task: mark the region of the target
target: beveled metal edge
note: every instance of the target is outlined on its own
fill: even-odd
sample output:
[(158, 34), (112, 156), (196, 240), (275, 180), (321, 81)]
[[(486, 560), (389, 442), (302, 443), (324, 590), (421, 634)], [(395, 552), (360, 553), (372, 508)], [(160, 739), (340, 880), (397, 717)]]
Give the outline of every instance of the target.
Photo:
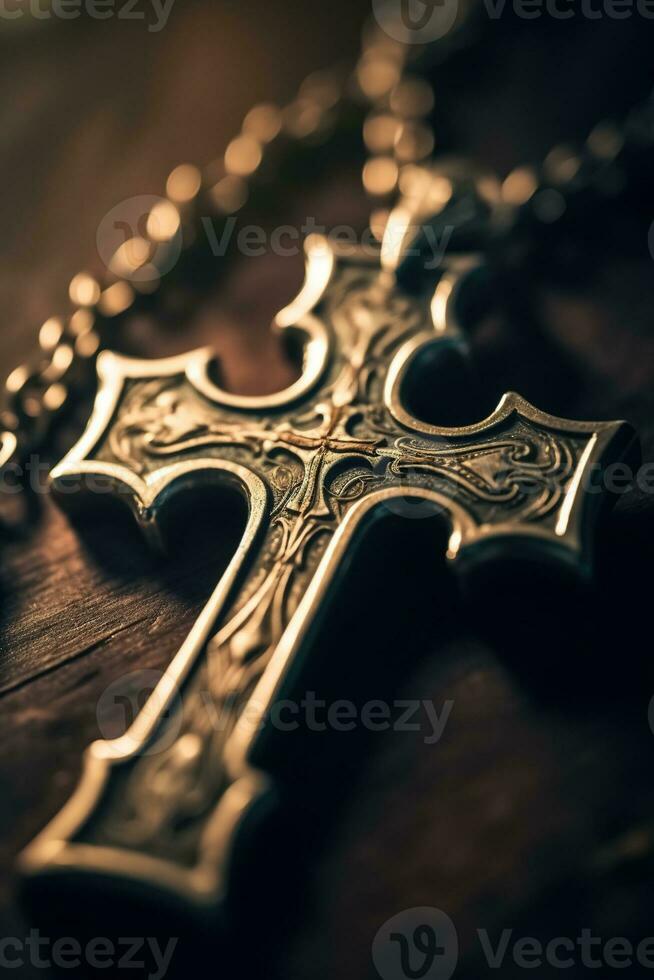
[(303, 345), (303, 359), (301, 375), (293, 384), (278, 392), (263, 396), (249, 396), (237, 395), (227, 392), (212, 381), (206, 367), (195, 361), (189, 365), (187, 376), (196, 389), (214, 403), (241, 410), (273, 410), (285, 407), (303, 398), (320, 380), (329, 362), (332, 345), (331, 331), (323, 321), (312, 313), (324, 294), (336, 268), (337, 255), (325, 236), (311, 235), (306, 239), (304, 247), (306, 259), (305, 281), (297, 297), (276, 315), (273, 322), (273, 331), (299, 335)]
[[(129, 760), (145, 745), (152, 734), (145, 707), (145, 718), (117, 742), (95, 742), (86, 753), (84, 774), (77, 790), (66, 807), (21, 855), (21, 870), (28, 878), (65, 872), (117, 876), (163, 888), (172, 900), (186, 900), (196, 908), (208, 910), (217, 907), (222, 899), (238, 825), (256, 806), (261, 808), (274, 792), (274, 785), (251, 761), (256, 745), (258, 724), (252, 709), (239, 721), (225, 749), (225, 760), (234, 782), (215, 808), (203, 837), (200, 862), (188, 870), (123, 849), (72, 844), (67, 840), (82, 827), (100, 797), (111, 766)], [(314, 615), (334, 581), (334, 574), (344, 553), (366, 520), (383, 513), (383, 504), (395, 498), (416, 497), (434, 502), (442, 512), (449, 527), (448, 561), (455, 562), (476, 545), (494, 540), (499, 544), (516, 536), (515, 525), (486, 526), (477, 524), (472, 514), (443, 494), (420, 487), (394, 487), (375, 492), (354, 505), (332, 539), (305, 595), (278, 644), (267, 670), (250, 698), (250, 706), (269, 704), (282, 688), (288, 667), (296, 662)], [(171, 698), (190, 669), (207, 638), (250, 546), (246, 539), (188, 639), (171, 664), (151, 699), (155, 714), (161, 711), (161, 698)], [(528, 548), (531, 541), (541, 547), (544, 542), (574, 565), (578, 558), (577, 543), (568, 537), (568, 527), (557, 542), (545, 528), (520, 527), (520, 537)], [(590, 441), (586, 459), (580, 462), (578, 472), (605, 450), (622, 426), (609, 423)], [(504, 398), (513, 411), (527, 402)], [(577, 521), (573, 505), (566, 521)], [(506, 409), (491, 418), (508, 416)], [(552, 418), (534, 410), (539, 418)], [(257, 532), (251, 522), (251, 536)]]
[[(213, 352), (207, 348), (179, 357), (146, 362), (103, 353), (98, 366), (102, 383), (87, 431), (53, 473), (53, 484), (85, 472), (105, 475), (129, 488), (141, 524), (147, 529), (161, 504), (169, 498), (162, 491), (182, 485), (187, 474), (214, 469), (214, 477), (236, 480), (253, 499), (246, 531), (238, 550), (196, 624), (151, 697), (152, 713), (144, 710), (127, 733), (115, 742), (95, 742), (87, 751), (83, 778), (65, 807), (20, 856), (21, 871), (29, 878), (65, 872), (117, 876), (147, 884), (153, 881), (171, 895), (206, 910), (220, 903), (225, 882), (219, 871), (229, 866), (229, 851), (237, 836), (234, 831), (245, 815), (271, 795), (272, 783), (250, 763), (256, 736), (252, 732), (252, 712), (237, 725), (224, 754), (234, 781), (213, 812), (203, 839), (201, 859), (195, 867), (186, 869), (127, 850), (69, 843), (91, 814), (113, 766), (129, 760), (148, 742), (163, 700), (170, 699), (191, 669), (208, 638), (265, 517), (266, 490), (259, 478), (244, 468), (212, 460), (210, 465), (191, 461), (163, 468), (144, 481), (122, 466), (87, 461), (112, 419), (126, 378), (185, 374), (197, 388), (196, 375), (205, 374)], [(575, 561), (579, 546), (579, 526), (584, 495), (576, 493), (586, 468), (607, 452), (611, 443), (631, 428), (622, 423), (571, 422), (541, 412), (514, 392), (504, 396), (494, 413), (482, 422), (462, 427), (437, 427), (418, 422), (403, 409), (400, 398), (402, 380), (413, 357), (427, 344), (440, 340), (448, 325), (447, 306), (456, 299), (442, 288), (443, 312), (441, 336), (433, 302), (434, 332), (426, 331), (406, 343), (393, 359), (383, 395), (389, 412), (411, 431), (443, 438), (485, 434), (517, 412), (533, 422), (561, 432), (587, 434), (592, 437), (573, 478), (558, 542), (549, 531), (536, 526), (520, 527), (520, 539), (555, 547)], [(439, 492), (417, 487), (396, 487), (376, 492), (354, 505), (335, 534), (302, 601), (279, 642), (269, 666), (250, 701), (266, 705), (284, 683), (286, 669), (294, 661), (313, 619), (312, 613), (330, 587), (340, 559), (360, 525), (393, 498), (418, 497), (433, 501), (445, 514), (450, 528), (448, 559), (453, 562), (479, 543), (515, 536), (515, 525), (479, 526), (470, 512)], [(291, 326), (301, 308), (293, 304), (283, 313), (280, 326)], [(320, 300), (317, 292), (305, 293), (304, 306)], [(228, 844), (227, 860), (220, 866), (216, 857)], [(257, 407), (272, 407), (267, 395)]]
[[(228, 869), (239, 823), (256, 805), (264, 807), (266, 799), (274, 793), (274, 784), (249, 762), (257, 728), (252, 710), (247, 711), (247, 722), (240, 722), (226, 745), (225, 760), (234, 782), (215, 808), (203, 837), (201, 861), (187, 871), (161, 859), (154, 859), (126, 849), (70, 843), (92, 813), (102, 793), (112, 767), (135, 757), (153, 735), (152, 724), (172, 699), (195, 662), (226, 599), (248, 551), (247, 531), (236, 555), (198, 621), (133, 725), (119, 740), (94, 742), (85, 753), (83, 774), (74, 794), (46, 828), (32, 841), (19, 857), (19, 869), (27, 879), (69, 872), (123, 878), (164, 889), (173, 900), (186, 900), (200, 910), (219, 906), (224, 892), (225, 883), (216, 854), (223, 853), (222, 869)], [(266, 704), (283, 682), (285, 670), (294, 661), (313, 618), (313, 612), (333, 583), (334, 574), (355, 533), (374, 512), (383, 513), (383, 504), (394, 498), (418, 497), (436, 502), (450, 523), (451, 545), (447, 558), (456, 559), (459, 540), (467, 539), (475, 526), (470, 514), (445, 496), (419, 488), (387, 488), (365, 498), (353, 507), (334, 536), (303, 599), (276, 648), (270, 666), (252, 694), (249, 705)], [(250, 520), (250, 542), (257, 531)], [(227, 843), (227, 854), (220, 848)]]
[[(587, 511), (593, 503), (583, 491), (583, 482), (589, 472), (606, 462), (621, 458), (630, 442), (636, 439), (635, 429), (625, 420), (603, 422), (581, 421), (565, 419), (543, 412), (516, 392), (505, 392), (494, 411), (480, 422), (456, 427), (431, 425), (416, 419), (404, 408), (401, 397), (402, 384), (413, 361), (431, 345), (438, 343), (439, 338), (426, 330), (405, 342), (389, 366), (384, 391), (384, 403), (394, 418), (410, 432), (439, 439), (470, 437), (489, 434), (514, 416), (521, 417), (536, 426), (552, 432), (590, 437), (568, 486), (554, 533), (566, 550), (562, 552), (584, 577), (590, 574), (592, 542), (585, 532)], [(516, 536), (515, 524), (480, 525), (474, 532), (474, 541), (460, 541), (461, 547)], [(522, 524), (518, 536), (525, 542), (537, 539), (552, 545), (552, 533), (548, 529), (533, 525)]]
[[(247, 480), (249, 499), (249, 517), (243, 536), (234, 557), (186, 639), (143, 708), (125, 734), (112, 741), (97, 740), (85, 752), (83, 773), (75, 791), (63, 808), (19, 856), (19, 870), (28, 878), (57, 873), (66, 869), (98, 874), (104, 872), (147, 882), (152, 878), (169, 891), (198, 905), (215, 902), (219, 885), (216, 873), (212, 871), (210, 862), (189, 871), (181, 871), (169, 863), (117, 848), (99, 848), (92, 845), (72, 844), (68, 840), (79, 832), (97, 804), (112, 767), (127, 762), (140, 752), (153, 735), (162, 712), (171, 704), (209, 639), (216, 621), (225, 605), (250, 553), (252, 545), (264, 524), (267, 493), (261, 479), (241, 467), (227, 466), (217, 467)], [(234, 823), (239, 820), (238, 795), (235, 791), (230, 798)], [(260, 791), (261, 780), (255, 779), (256, 787)]]
[(401, 388), (412, 361), (430, 345), (437, 344), (440, 338), (429, 331), (423, 331), (407, 341), (396, 354), (389, 367), (384, 388), (384, 402), (395, 419), (406, 428), (429, 436), (457, 438), (485, 433), (503, 422), (515, 413), (532, 422), (559, 432), (590, 434), (613, 430), (617, 427), (624, 426), (632, 427), (624, 420), (605, 422), (579, 421), (560, 418), (542, 411), (533, 405), (518, 393), (511, 391), (504, 394), (495, 410), (486, 418), (479, 422), (462, 426), (439, 426), (423, 422), (413, 417), (404, 407), (401, 400)]

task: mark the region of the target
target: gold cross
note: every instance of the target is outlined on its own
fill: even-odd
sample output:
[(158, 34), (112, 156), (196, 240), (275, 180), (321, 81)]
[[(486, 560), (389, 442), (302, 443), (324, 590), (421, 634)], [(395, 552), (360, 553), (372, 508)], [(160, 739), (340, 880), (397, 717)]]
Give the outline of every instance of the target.
[[(307, 280), (298, 298), (277, 317), (275, 326), (301, 359), (299, 380), (274, 396), (246, 397), (225, 392), (214, 379), (210, 349), (160, 361), (136, 361), (105, 352), (98, 361), (101, 383), (93, 416), (83, 437), (53, 473), (54, 489), (68, 490), (81, 480), (106, 479), (131, 507), (144, 532), (157, 541), (161, 513), (175, 494), (203, 482), (229, 486), (246, 497), (249, 515), (242, 542), (210, 600), (150, 700), (125, 735), (112, 742), (96, 742), (88, 750), (83, 778), (73, 799), (23, 855), (23, 867), (34, 879), (92, 871), (155, 886), (197, 906), (217, 906), (225, 896), (230, 857), (245, 817), (271, 799), (275, 776), (257, 765), (258, 744), (273, 704), (284, 697), (291, 672), (300, 664), (328, 592), (338, 587), (340, 564), (375, 518), (404, 501), (425, 501), (449, 521), (448, 561), (462, 574), (474, 563), (527, 554), (559, 559), (586, 575), (591, 563), (591, 525), (598, 497), (586, 484), (591, 474), (622, 455), (633, 434), (624, 423), (575, 423), (543, 414), (514, 393), (505, 395), (493, 415), (477, 424), (452, 428), (422, 423), (406, 408), (416, 370), (434, 348), (462, 340), (456, 322), (460, 299), (475, 265), (469, 259), (450, 263), (430, 296), (410, 296), (397, 284), (392, 262), (360, 254), (338, 255), (323, 238), (307, 241)], [(174, 714), (173, 734), (157, 752), (143, 752), (160, 737), (169, 708)]]

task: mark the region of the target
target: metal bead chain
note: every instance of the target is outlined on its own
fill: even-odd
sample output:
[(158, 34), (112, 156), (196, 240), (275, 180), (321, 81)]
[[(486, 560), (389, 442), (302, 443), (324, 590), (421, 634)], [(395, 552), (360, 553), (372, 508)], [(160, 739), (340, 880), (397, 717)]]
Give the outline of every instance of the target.
[(120, 320), (139, 309), (159, 290), (173, 243), (181, 239), (183, 251), (190, 251), (197, 238), (197, 221), (202, 215), (218, 222), (243, 209), (259, 183), (266, 185), (271, 177), (266, 168), (266, 154), (275, 146), (278, 158), (295, 143), (310, 146), (328, 138), (337, 120), (337, 108), (344, 94), (338, 72), (319, 72), (305, 79), (295, 99), (285, 108), (264, 104), (254, 107), (246, 116), (240, 133), (231, 141), (221, 159), (208, 167), (203, 175), (195, 165), (181, 164), (167, 177), (165, 198), (155, 204), (147, 217), (144, 234), (134, 236), (119, 247), (109, 262), (107, 274), (101, 282), (85, 271), (76, 275), (70, 283), (69, 294), (73, 310), (68, 316), (49, 318), (38, 331), (39, 353), (35, 361), (15, 368), (5, 382), (6, 407), (0, 417), (0, 469), (23, 461), (42, 444), (72, 399), (93, 384), (90, 367)]
[[(403, 168), (430, 155), (435, 141), (423, 119), (433, 106), (433, 94), (427, 82), (405, 75), (406, 47), (380, 33), (365, 47), (352, 79), (337, 71), (315, 72), (306, 78), (293, 101), (282, 109), (272, 104), (259, 104), (247, 113), (239, 133), (228, 145), (222, 157), (201, 172), (195, 165), (183, 164), (174, 169), (166, 181), (166, 196), (148, 213), (144, 232), (129, 239), (111, 257), (103, 283), (84, 271), (74, 276), (68, 292), (73, 309), (67, 317), (50, 317), (39, 330), (39, 355), (34, 363), (21, 365), (11, 372), (5, 384), (6, 406), (0, 417), (0, 469), (21, 462), (41, 446), (72, 400), (93, 383), (92, 365), (120, 320), (141, 308), (160, 288), (173, 244), (181, 237), (183, 252), (178, 264), (183, 265), (198, 238), (198, 218), (209, 217), (218, 224), (245, 208), (260, 189), (266, 190), (283, 165), (284, 152), (322, 144), (334, 134), (347, 101), (372, 107), (364, 125), (364, 141), (370, 155), (363, 169), (363, 183), (374, 204), (371, 225), (380, 238), (391, 203), (400, 188)], [(268, 156), (277, 158), (269, 167)]]
[[(633, 201), (635, 213), (647, 213), (647, 201), (652, 202), (651, 162), (654, 149), (654, 95), (632, 110), (623, 121), (605, 120), (595, 126), (581, 147), (557, 146), (551, 150), (540, 167), (526, 166), (518, 167), (505, 178), (501, 190), (501, 205), (498, 214), (502, 230), (500, 248), (509, 258), (510, 264), (521, 266), (531, 259), (541, 260), (546, 252), (555, 261), (581, 263), (583, 250), (590, 255), (590, 247), (610, 225), (611, 212), (628, 201)], [(571, 258), (562, 246), (567, 231), (568, 235), (583, 227), (584, 242), (576, 244)], [(550, 249), (553, 235), (557, 240), (557, 250)]]
[[(166, 194), (149, 212), (144, 230), (121, 245), (112, 257), (102, 283), (84, 271), (75, 276), (69, 285), (72, 313), (47, 320), (39, 330), (39, 355), (34, 364), (17, 367), (6, 380), (6, 407), (0, 418), (0, 469), (23, 461), (41, 446), (72, 400), (92, 387), (95, 357), (125, 317), (154, 303), (163, 282), (174, 281), (186, 273), (193, 282), (206, 257), (199, 253), (200, 219), (210, 219), (216, 226), (249, 207), (257, 210), (276, 199), (270, 192), (273, 181), (288, 182), (285, 170), (301, 150), (323, 145), (344, 129), (349, 140), (347, 113), (354, 105), (357, 126), (363, 113), (363, 143), (367, 154), (362, 173), (363, 186), (373, 206), (369, 226), (380, 240), (397, 195), (408, 196), (434, 182), (435, 168), (432, 160), (436, 139), (428, 118), (435, 103), (432, 86), (411, 68), (410, 60), (419, 61), (421, 50), (395, 41), (378, 29), (369, 31), (352, 77), (336, 70), (310, 74), (291, 103), (283, 108), (270, 104), (257, 105), (245, 116), (240, 133), (230, 142), (221, 158), (202, 171), (190, 164), (181, 164), (167, 177)], [(593, 130), (581, 152), (558, 147), (549, 154), (540, 170), (523, 166), (507, 176), (496, 196), (479, 182), (479, 199), (496, 204), (496, 238), (505, 252), (515, 249), (522, 260), (547, 226), (555, 226), (569, 210), (577, 211), (580, 203), (589, 214), (607, 200), (621, 195), (630, 182), (646, 174), (654, 147), (654, 104), (651, 100), (630, 114), (623, 126), (604, 122)], [(437, 218), (457, 195), (456, 180), (443, 176), (429, 199), (433, 215)], [(181, 243), (182, 252), (169, 274), (171, 253)], [(471, 178), (464, 181), (468, 193)]]

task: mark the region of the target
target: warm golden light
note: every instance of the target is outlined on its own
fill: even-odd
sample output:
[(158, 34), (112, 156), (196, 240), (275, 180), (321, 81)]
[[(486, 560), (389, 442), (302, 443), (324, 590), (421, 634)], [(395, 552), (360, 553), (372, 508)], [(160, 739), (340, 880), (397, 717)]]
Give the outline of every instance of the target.
[(407, 198), (416, 199), (428, 192), (433, 180), (432, 174), (426, 168), (415, 165), (405, 165), (401, 171), (399, 185), (401, 194)]
[(581, 160), (570, 148), (562, 146), (563, 147), (557, 147), (550, 152), (546, 158), (544, 166), (544, 171), (546, 175), (552, 182), (560, 184), (566, 183), (574, 179), (580, 168), (581, 164)]
[(73, 349), (67, 344), (62, 344), (54, 350), (51, 363), (44, 373), (44, 378), (58, 379), (68, 370), (72, 363), (73, 359)]
[(248, 195), (248, 187), (246, 181), (242, 178), (234, 176), (227, 176), (215, 184), (209, 191), (210, 197), (218, 208), (225, 213), (232, 213), (239, 210), (246, 202)]
[(115, 252), (109, 264), (110, 270), (117, 276), (129, 277), (149, 260), (152, 250), (151, 243), (137, 235), (123, 243)]
[(100, 287), (97, 281), (90, 274), (82, 272), (75, 276), (71, 281), (69, 288), (69, 295), (72, 302), (77, 305), (85, 307), (91, 306), (97, 302), (100, 294)]
[(501, 192), (503, 200), (507, 203), (516, 206), (524, 205), (533, 195), (537, 189), (538, 183), (537, 177), (533, 169), (528, 167), (519, 167), (512, 171), (503, 182)]
[(62, 383), (54, 383), (46, 390), (43, 396), (43, 406), (47, 411), (56, 412), (63, 404), (67, 397), (67, 389)]
[(367, 118), (364, 125), (364, 140), (369, 150), (374, 153), (387, 153), (392, 150), (401, 127), (401, 122), (391, 115), (384, 114), (374, 115)]
[(124, 281), (118, 281), (103, 291), (98, 304), (100, 311), (107, 316), (115, 316), (125, 311), (132, 303), (134, 299), (134, 292), (130, 285)]
[(80, 336), (86, 333), (92, 329), (94, 322), (94, 318), (90, 311), (85, 309), (79, 309), (71, 316), (69, 326), (71, 333), (76, 336)]
[(39, 344), (43, 350), (48, 351), (54, 349), (61, 339), (63, 332), (63, 325), (61, 319), (57, 317), (52, 317), (44, 322), (39, 332)]
[(404, 124), (396, 136), (395, 151), (397, 157), (400, 162), (417, 162), (430, 155), (434, 147), (434, 137), (432, 131), (426, 124), (419, 122), (410, 122)]
[(614, 159), (621, 150), (624, 145), (624, 136), (616, 126), (609, 122), (604, 122), (599, 124), (593, 129), (588, 138), (587, 143), (588, 147), (595, 156), (601, 159), (610, 160)]
[(24, 386), (29, 376), (29, 370), (25, 365), (21, 365), (13, 370), (6, 379), (5, 384), (5, 388), (9, 394), (16, 394)]
[(415, 78), (409, 78), (399, 83), (392, 92), (390, 98), (390, 108), (397, 114), (407, 118), (427, 115), (432, 110), (434, 103), (434, 97), (432, 87), (425, 81)]
[(154, 205), (148, 216), (147, 223), (147, 233), (153, 241), (160, 242), (169, 241), (176, 234), (180, 227), (181, 219), (178, 209), (169, 201), (163, 200)]
[(318, 129), (322, 118), (322, 110), (319, 104), (312, 99), (304, 98), (299, 98), (287, 108), (284, 114), (284, 123), (287, 131), (296, 138), (301, 139), (309, 136)]
[(77, 338), (75, 345), (75, 351), (78, 356), (85, 358), (93, 357), (100, 345), (100, 339), (98, 335), (95, 331), (91, 330)]
[(443, 176), (434, 177), (434, 178), (429, 186), (426, 203), (427, 208), (435, 213), (440, 212), (450, 201), (454, 192), (454, 188), (452, 182), (447, 178)]
[(302, 84), (300, 90), (300, 95), (309, 97), (318, 103), (322, 109), (330, 109), (337, 103), (341, 95), (341, 87), (335, 74), (329, 71), (316, 71), (307, 77)]
[(363, 171), (363, 181), (366, 191), (372, 195), (382, 196), (390, 193), (395, 189), (399, 174), (398, 167), (394, 160), (390, 158), (383, 157), (367, 161)]
[(389, 92), (399, 81), (400, 71), (398, 64), (393, 60), (373, 52), (363, 59), (358, 68), (357, 74), (359, 85), (363, 93), (370, 99), (377, 99)]
[(173, 170), (169, 176), (167, 181), (166, 188), (167, 195), (174, 203), (181, 204), (185, 203), (193, 199), (199, 191), (201, 186), (201, 174), (198, 168), (189, 164), (182, 164)]
[(247, 135), (242, 135), (233, 139), (227, 148), (224, 159), (225, 167), (229, 174), (243, 177), (248, 176), (256, 170), (262, 160), (262, 151), (261, 144), (254, 137)]
[(261, 104), (256, 106), (246, 115), (243, 125), (243, 129), (245, 133), (264, 143), (269, 143), (279, 134), (282, 124), (282, 114), (278, 107), (273, 104)]

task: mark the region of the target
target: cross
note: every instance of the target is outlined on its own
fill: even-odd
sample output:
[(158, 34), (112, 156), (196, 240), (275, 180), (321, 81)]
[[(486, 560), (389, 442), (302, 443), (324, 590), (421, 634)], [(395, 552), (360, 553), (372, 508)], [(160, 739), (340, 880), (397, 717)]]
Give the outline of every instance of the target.
[[(173, 496), (201, 483), (231, 487), (248, 501), (248, 518), (241, 543), (201, 615), (146, 705), (123, 737), (90, 745), (80, 785), (68, 804), (23, 854), (23, 870), (33, 878), (94, 873), (148, 885), (195, 907), (214, 908), (229, 897), (229, 864), (245, 819), (274, 798), (274, 775), (260, 766), (257, 753), (272, 712), (311, 650), (311, 637), (328, 594), (338, 589), (342, 563), (376, 517), (411, 500), (443, 514), (450, 528), (446, 559), (462, 577), (477, 564), (524, 555), (559, 561), (587, 575), (592, 559), (592, 525), (602, 494), (597, 474), (624, 454), (633, 434), (626, 424), (574, 422), (546, 415), (515, 394), (506, 394), (490, 417), (471, 426), (443, 427), (420, 421), (407, 409), (417, 367), (434, 349), (462, 342), (456, 317), (477, 265), (465, 257), (450, 261), (426, 295), (405, 292), (388, 253), (338, 252), (324, 239), (314, 235), (306, 242), (307, 278), (298, 298), (277, 316), (274, 327), (301, 357), (300, 377), (285, 390), (270, 396), (242, 396), (227, 392), (216, 382), (209, 348), (165, 360), (142, 361), (103, 352), (98, 361), (100, 385), (94, 411), (83, 437), (52, 474), (55, 490), (104, 479), (129, 504), (146, 535), (157, 541), (160, 516)], [(157, 752), (147, 751), (165, 733)]]

